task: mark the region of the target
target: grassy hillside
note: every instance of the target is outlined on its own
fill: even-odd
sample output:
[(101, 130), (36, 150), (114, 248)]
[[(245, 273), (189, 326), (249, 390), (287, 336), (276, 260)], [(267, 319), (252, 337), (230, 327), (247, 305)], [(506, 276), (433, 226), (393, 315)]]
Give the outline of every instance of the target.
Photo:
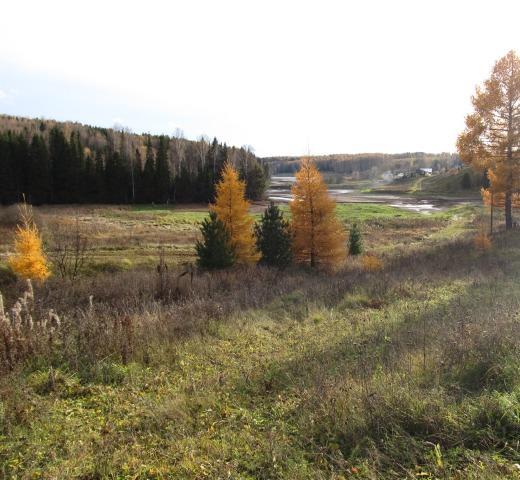
[[(433, 196), (465, 196), (479, 198), (479, 194), (482, 182), (482, 175), (480, 175), (470, 168), (464, 168), (454, 173), (450, 172), (431, 176), (421, 176), (396, 180), (394, 182), (377, 187), (372, 191), (394, 193), (406, 193), (418, 195)], [(464, 180), (465, 175), (468, 179)]]
[[(381, 272), (366, 273), (357, 259), (350, 259), (346, 268), (334, 274), (295, 269), (279, 272), (262, 268), (233, 270), (212, 274), (179, 277), (175, 269), (160, 277), (154, 270), (141, 268), (66, 281), (55, 278), (36, 289), (36, 313), (52, 306), (61, 315), (62, 325), (53, 338), (34, 339), (35, 354), (0, 379), (0, 476), (7, 478), (249, 479), (448, 478), (491, 479), (518, 478), (520, 422), (519, 304), (520, 240), (515, 233), (497, 237), (492, 250), (481, 254), (471, 246), (477, 211), (457, 208), (432, 216), (393, 211), (390, 206), (347, 206), (343, 219), (361, 221), (366, 248), (379, 253), (385, 266)], [(123, 209), (102, 215), (114, 219), (113, 230), (121, 223), (147, 218), (150, 224), (174, 225), (169, 234), (178, 236), (186, 224), (191, 225), (198, 213)], [(12, 304), (23, 286), (4, 283), (7, 306)]]
[[(474, 195), (479, 193), (482, 181), (482, 175), (477, 174), (472, 168), (465, 168), (454, 174), (443, 174), (424, 178), (420, 185), (420, 191), (426, 193), (466, 195)], [(464, 178), (465, 176), (469, 178), (469, 183), (464, 186)]]

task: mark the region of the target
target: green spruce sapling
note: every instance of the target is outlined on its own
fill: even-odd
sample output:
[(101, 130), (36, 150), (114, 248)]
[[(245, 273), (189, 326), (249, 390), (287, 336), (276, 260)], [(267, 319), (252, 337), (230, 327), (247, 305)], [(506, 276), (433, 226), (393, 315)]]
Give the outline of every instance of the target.
[(272, 201), (263, 214), (260, 222), (255, 225), (255, 231), (257, 248), (261, 253), (260, 263), (266, 265), (281, 268), (287, 267), (292, 261), (291, 236), (289, 224), (283, 217), (283, 213)]
[(197, 241), (196, 245), (197, 259), (197, 265), (202, 268), (207, 269), (219, 269), (231, 266), (235, 263), (235, 255), (232, 247), (230, 243), (230, 236), (225, 226), (217, 217), (216, 212), (210, 212), (209, 218), (204, 219), (201, 225), (202, 241)]
[(361, 234), (358, 226), (355, 222), (350, 230), (349, 241), (349, 255), (357, 255), (361, 254), (363, 250)]

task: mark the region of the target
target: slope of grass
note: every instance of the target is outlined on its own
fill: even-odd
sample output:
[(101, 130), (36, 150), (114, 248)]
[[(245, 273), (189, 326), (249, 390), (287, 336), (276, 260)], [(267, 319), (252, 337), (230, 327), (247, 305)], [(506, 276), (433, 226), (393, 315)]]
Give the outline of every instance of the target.
[[(410, 178), (400, 179), (388, 184), (377, 187), (372, 191), (380, 193), (405, 194), (411, 194), (419, 196), (434, 197), (450, 197), (452, 196), (474, 198), (480, 198), (480, 189), (482, 177), (470, 168), (465, 168), (455, 173), (446, 173), (423, 177), (421, 176)], [(471, 184), (471, 188), (467, 189), (463, 188), (463, 177), (466, 173), (470, 176)]]
[[(478, 175), (472, 168), (465, 168), (454, 174), (444, 174), (427, 177), (423, 177), (419, 190), (422, 194), (457, 195), (465, 195), (479, 197), (479, 193), (482, 177), (482, 175)], [(467, 174), (469, 175), (471, 182), (471, 188), (467, 189), (463, 189), (463, 177)]]
[[(6, 478), (279, 479), (418, 478), (501, 479), (518, 477), (520, 425), (520, 302), (520, 240), (515, 233), (497, 238), (492, 252), (478, 253), (467, 238), (446, 238), (398, 245), (383, 257), (385, 268), (381, 273), (364, 273), (354, 258), (344, 270), (331, 275), (292, 269), (282, 273), (259, 268), (232, 271), (196, 277), (194, 285), (170, 278), (180, 293), (162, 300), (156, 299), (156, 278), (152, 272), (124, 272), (114, 276), (100, 276), (95, 283), (82, 279), (75, 285), (52, 283), (36, 292), (45, 304), (64, 312), (62, 332), (56, 353), (35, 359), (0, 379), (0, 473)], [(121, 318), (134, 318), (131, 336), (117, 325)], [(89, 293), (95, 294), (93, 311), (84, 304)], [(367, 224), (383, 221), (362, 211)], [(458, 219), (439, 220), (447, 228)], [(386, 221), (416, 222), (413, 217)]]

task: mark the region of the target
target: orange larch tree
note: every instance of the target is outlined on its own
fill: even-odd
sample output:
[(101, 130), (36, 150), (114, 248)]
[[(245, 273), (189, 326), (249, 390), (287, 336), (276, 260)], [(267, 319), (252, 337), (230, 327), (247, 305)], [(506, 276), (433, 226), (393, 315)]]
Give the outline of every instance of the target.
[[(494, 174), (493, 170), (488, 170), (488, 177), (491, 185), (487, 188), (481, 188), (481, 194), (484, 205), (490, 207), (490, 234), (493, 234), (494, 214), (494, 208), (505, 208), (506, 202), (504, 179)], [(520, 193), (513, 193), (511, 197), (511, 208), (516, 209), (520, 208)]]
[(292, 188), (293, 200), (290, 205), (292, 215), (293, 249), (294, 258), (296, 262), (310, 265), (311, 267), (322, 266), (329, 268), (335, 268), (341, 266), (346, 258), (346, 235), (345, 230), (336, 216), (336, 202), (328, 195), (327, 187), (321, 175), (309, 158), (303, 158), (300, 170), (296, 173), (296, 181)]
[(216, 186), (216, 197), (215, 204), (210, 206), (210, 209), (215, 212), (218, 218), (225, 226), (229, 234), (231, 245), (234, 251), (237, 262), (242, 263), (251, 263), (256, 262), (259, 258), (259, 254), (256, 249), (256, 245), (253, 228), (254, 220), (248, 213), (250, 205), (245, 198), (245, 182), (239, 179), (238, 173), (228, 161), (224, 167), (222, 173), (222, 177)]
[(513, 227), (512, 211), (514, 194), (520, 192), (520, 59), (514, 51), (510, 51), (502, 58), (496, 62), (490, 77), (476, 92), (472, 99), (474, 112), (466, 117), (466, 129), (458, 138), (457, 147), (462, 160), (481, 172), (486, 169), (490, 177), (492, 195), (503, 196), (507, 230)]

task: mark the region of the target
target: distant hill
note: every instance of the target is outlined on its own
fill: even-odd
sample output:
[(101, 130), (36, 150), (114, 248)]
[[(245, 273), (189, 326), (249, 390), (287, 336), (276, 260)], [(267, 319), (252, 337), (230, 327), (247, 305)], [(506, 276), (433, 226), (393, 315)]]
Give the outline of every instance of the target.
[[(449, 169), (461, 165), (458, 155), (450, 153), (442, 153), (436, 154), (420, 152), (407, 152), (395, 154), (373, 153), (351, 154), (340, 154), (316, 156), (311, 156), (317, 165), (320, 171), (338, 173), (348, 175), (357, 175), (362, 178), (381, 173), (388, 170), (407, 170), (412, 168), (431, 167), (435, 170)], [(272, 174), (293, 173), (298, 169), (300, 157), (267, 157), (262, 159), (268, 165)]]
[(473, 197), (479, 197), (481, 188), (487, 185), (487, 180), (483, 173), (481, 174), (469, 167), (464, 167), (459, 169), (453, 169), (431, 176), (416, 176), (399, 179), (389, 183), (375, 187), (373, 191), (381, 193), (412, 193), (416, 195), (433, 196), (450, 196)]
[(123, 128), (104, 128), (78, 123), (0, 115), (0, 203), (7, 204), (20, 201), (23, 194), (32, 203), (138, 203), (207, 202), (213, 199), (215, 184), (225, 161), (230, 161), (236, 166), (247, 183), (247, 194), (252, 199), (262, 198), (268, 174), (262, 163), (250, 150), (228, 146), (217, 141), (204, 138), (194, 141), (177, 136), (137, 134)]
[(462, 195), (479, 195), (480, 189), (484, 186), (486, 181), (485, 177), (469, 167), (465, 167), (456, 172), (447, 172), (439, 175), (423, 178), (421, 185), (421, 192), (435, 194)]

